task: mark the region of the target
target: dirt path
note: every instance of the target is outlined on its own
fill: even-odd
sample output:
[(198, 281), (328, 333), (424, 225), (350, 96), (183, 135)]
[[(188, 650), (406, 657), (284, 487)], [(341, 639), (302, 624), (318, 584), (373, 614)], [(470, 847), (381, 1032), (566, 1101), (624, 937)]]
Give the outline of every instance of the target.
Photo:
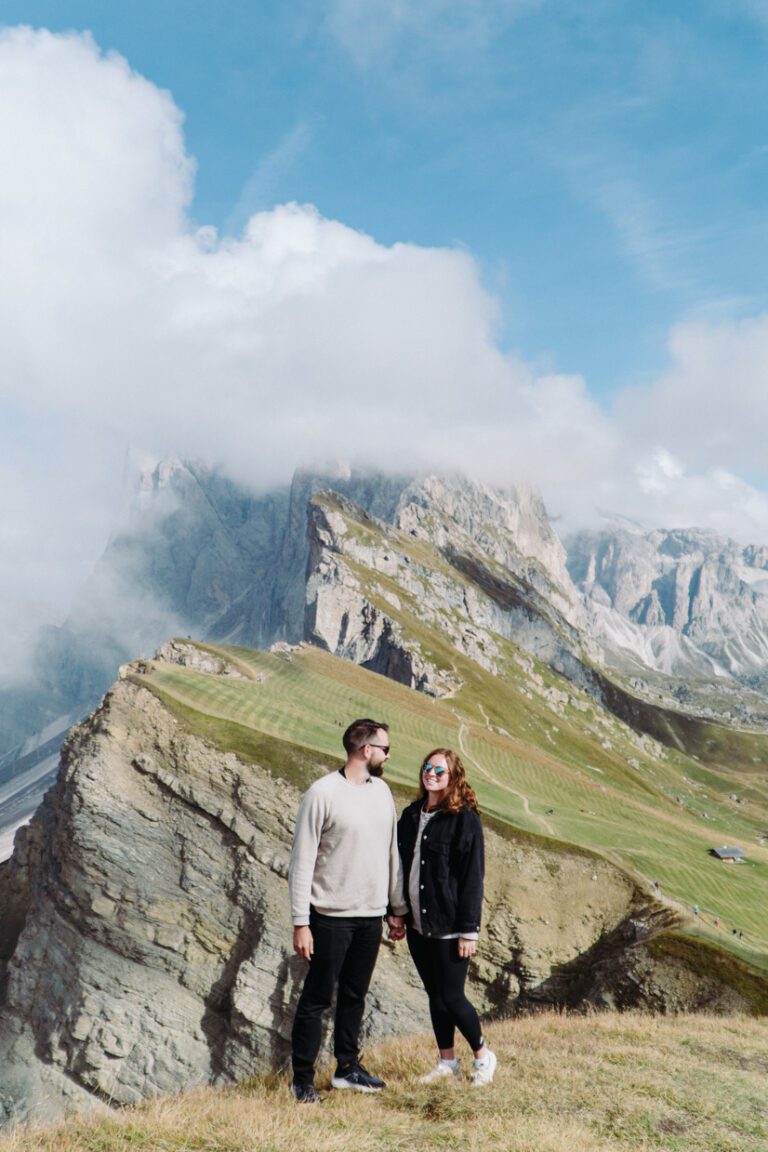
[(465, 760), (473, 765), (487, 780), (491, 781), (498, 787), (516, 797), (521, 801), (525, 813), (543, 829), (549, 835), (555, 837), (557, 833), (550, 823), (542, 816), (536, 814), (531, 811), (529, 800), (525, 795), (512, 787), (500, 781), (484, 768), (482, 764), (472, 756), (467, 747), (464, 738), (465, 734), (469, 731), (468, 727), (458, 714), (454, 711), (458, 724), (458, 741), (460, 753)]

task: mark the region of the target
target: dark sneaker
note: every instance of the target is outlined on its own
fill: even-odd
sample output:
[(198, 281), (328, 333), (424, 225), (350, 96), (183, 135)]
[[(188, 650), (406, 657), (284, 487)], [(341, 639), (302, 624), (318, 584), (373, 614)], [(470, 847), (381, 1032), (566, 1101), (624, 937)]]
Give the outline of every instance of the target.
[(315, 1104), (320, 1102), (320, 1097), (313, 1084), (299, 1084), (295, 1082), (291, 1084), (291, 1092), (297, 1103), (304, 1104)]
[(338, 1066), (331, 1082), (333, 1088), (340, 1089), (352, 1089), (357, 1091), (370, 1093), (382, 1090), (385, 1086), (385, 1082), (369, 1073), (358, 1062), (344, 1067)]

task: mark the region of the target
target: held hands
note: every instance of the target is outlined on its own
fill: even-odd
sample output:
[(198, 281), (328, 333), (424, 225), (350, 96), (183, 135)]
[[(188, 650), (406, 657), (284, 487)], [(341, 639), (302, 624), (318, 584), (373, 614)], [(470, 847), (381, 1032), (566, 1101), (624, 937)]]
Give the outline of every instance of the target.
[(458, 954), (461, 959), (472, 957), (476, 953), (477, 941), (460, 938), (458, 940)]
[(307, 926), (299, 926), (294, 928), (293, 935), (293, 947), (295, 952), (309, 962), (313, 954), (314, 944), (311, 929)]
[(403, 916), (390, 915), (386, 917), (388, 926), (388, 936), (390, 940), (395, 941), (402, 940), (405, 936), (405, 925)]

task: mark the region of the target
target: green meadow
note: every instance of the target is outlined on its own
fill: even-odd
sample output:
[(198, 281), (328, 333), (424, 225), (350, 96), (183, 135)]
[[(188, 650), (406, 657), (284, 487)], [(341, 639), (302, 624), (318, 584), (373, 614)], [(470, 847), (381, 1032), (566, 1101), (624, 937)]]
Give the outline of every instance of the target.
[[(157, 694), (186, 726), (221, 748), (263, 764), (275, 774), (302, 784), (341, 761), (341, 733), (354, 716), (371, 716), (389, 723), (393, 747), (386, 774), (401, 803), (415, 790), (421, 758), (433, 747), (446, 746), (460, 750), (483, 811), (499, 823), (557, 843), (598, 853), (650, 885), (658, 881), (661, 894), (688, 915), (687, 932), (717, 942), (757, 967), (768, 968), (768, 841), (764, 842), (768, 794), (768, 739), (756, 733), (740, 732), (686, 719), (683, 733), (690, 749), (667, 747), (632, 730), (546, 667), (518, 658), (511, 644), (501, 674), (495, 676), (453, 651), (453, 664), (465, 684), (454, 697), (433, 699), (308, 645), (283, 653), (198, 645), (239, 669), (241, 677), (209, 675), (159, 661), (133, 666), (132, 678)], [(711, 847), (739, 845), (748, 856), (745, 864), (723, 864), (710, 855)]]

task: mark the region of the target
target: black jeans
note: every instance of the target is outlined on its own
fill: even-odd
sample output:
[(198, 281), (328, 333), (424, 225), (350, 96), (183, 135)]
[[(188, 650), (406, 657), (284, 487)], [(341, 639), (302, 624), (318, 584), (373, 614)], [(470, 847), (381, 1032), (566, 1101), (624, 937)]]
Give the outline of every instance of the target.
[(429, 998), (430, 1015), (438, 1048), (444, 1050), (453, 1048), (456, 1026), (474, 1051), (478, 1051), (484, 1044), (478, 1013), (465, 995), (464, 988), (470, 959), (458, 957), (458, 939), (436, 939), (423, 936), (410, 926), (407, 930), (407, 941), (413, 960)]
[(377, 956), (382, 934), (382, 917), (358, 917), (344, 918), (321, 915), (312, 908), (310, 918), (314, 950), (294, 1019), (292, 1035), (293, 1082), (303, 1084), (313, 1083), (314, 1069), (322, 1038), (322, 1017), (331, 1004), (334, 990), (337, 994), (334, 1030), (334, 1053), (339, 1064), (345, 1066), (359, 1058), (359, 1035), (367, 993)]

